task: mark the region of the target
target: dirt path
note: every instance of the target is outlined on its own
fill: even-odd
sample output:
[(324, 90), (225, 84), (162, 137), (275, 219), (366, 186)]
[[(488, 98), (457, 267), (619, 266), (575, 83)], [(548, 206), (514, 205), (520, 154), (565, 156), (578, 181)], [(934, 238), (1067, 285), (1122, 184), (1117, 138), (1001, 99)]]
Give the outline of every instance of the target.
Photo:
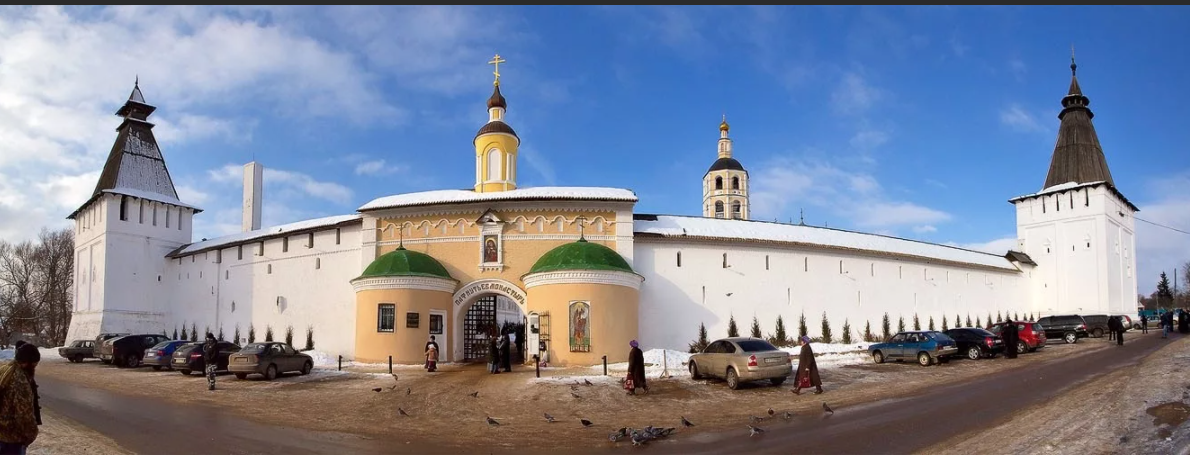
[(1190, 453), (1190, 426), (1185, 423), (1190, 415), (1190, 337), (1170, 335), (1176, 337), (1164, 347), (1136, 364), (1126, 366), (1095, 380), (1076, 386), (1053, 401), (1019, 411), (1011, 421), (979, 433), (959, 436), (934, 447), (928, 452), (943, 453), (1005, 453), (1103, 454), (1116, 453)]
[[(1075, 345), (1054, 344), (1012, 362), (1001, 359), (973, 361), (955, 360), (944, 366), (921, 367), (911, 363), (873, 364), (824, 369), (827, 394), (794, 396), (788, 384), (781, 387), (755, 386), (733, 392), (720, 383), (679, 378), (650, 380), (651, 394), (627, 397), (614, 377), (601, 376), (592, 369), (545, 370), (541, 380), (535, 380), (532, 368), (520, 367), (512, 373), (488, 375), (481, 366), (445, 366), (432, 375), (417, 367), (400, 367), (395, 381), (389, 374), (350, 373), (318, 370), (309, 376), (287, 376), (271, 382), (220, 376), (219, 391), (206, 392), (204, 380), (197, 376), (183, 377), (180, 373), (119, 369), (92, 362), (82, 364), (48, 363), (39, 367), (39, 373), (63, 381), (182, 404), (205, 405), (264, 424), (359, 434), (408, 446), (431, 445), (440, 448), (480, 447), (519, 453), (568, 449), (568, 453), (611, 449), (606, 435), (619, 427), (676, 426), (681, 415), (697, 423), (695, 428), (682, 429), (674, 440), (695, 439), (726, 430), (738, 430), (749, 415), (765, 415), (768, 408), (802, 414), (818, 412), (822, 398), (838, 408), (914, 394), (936, 387), (969, 380), (998, 371), (1025, 368), (1065, 356), (1088, 354), (1108, 347), (1105, 341), (1087, 340)], [(500, 420), (501, 426), (486, 425), (485, 415)], [(595, 422), (590, 429), (579, 424), (579, 417)], [(543, 413), (554, 415), (558, 422), (546, 423)], [(398, 409), (404, 409), (411, 417), (400, 416)]]

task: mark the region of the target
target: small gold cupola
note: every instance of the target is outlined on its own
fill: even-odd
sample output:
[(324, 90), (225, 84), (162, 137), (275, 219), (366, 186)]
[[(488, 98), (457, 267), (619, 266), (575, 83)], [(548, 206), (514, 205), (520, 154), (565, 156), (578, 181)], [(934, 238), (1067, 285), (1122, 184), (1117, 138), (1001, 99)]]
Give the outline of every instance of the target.
[(476, 176), (474, 192), (487, 192), (504, 191), (516, 189), (516, 161), (519, 144), (519, 138), (514, 130), (504, 121), (507, 107), (507, 102), (500, 90), (500, 79), (499, 64), (507, 62), (497, 54), (489, 63), (495, 66), (494, 74), (493, 93), (486, 102), (490, 120), (479, 129), (474, 140), (476, 159)]

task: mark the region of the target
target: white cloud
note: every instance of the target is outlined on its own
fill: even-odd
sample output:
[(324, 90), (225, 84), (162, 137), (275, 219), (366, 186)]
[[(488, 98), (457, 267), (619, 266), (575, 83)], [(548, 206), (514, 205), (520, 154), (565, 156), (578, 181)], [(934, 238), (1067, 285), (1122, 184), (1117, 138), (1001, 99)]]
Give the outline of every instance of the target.
[(1009, 61), (1009, 70), (1018, 81), (1023, 81), (1024, 77), (1027, 72), (1027, 67), (1025, 63), (1021, 60), (1017, 58), (1014, 58)]
[(887, 142), (889, 138), (887, 133), (877, 130), (864, 129), (857, 132), (848, 140), (852, 148), (862, 151), (874, 149), (882, 145)]
[(984, 242), (966, 243), (946, 242), (945, 245), (953, 246), (970, 250), (979, 251), (991, 254), (1002, 255), (1006, 254), (1010, 250), (1017, 250), (1017, 240), (1015, 236), (1008, 236)]
[(1046, 128), (1038, 122), (1035, 116), (1019, 105), (1014, 104), (1000, 111), (1000, 119), (1001, 123), (1017, 131), (1026, 132), (1045, 132)]
[(961, 57), (965, 56), (968, 51), (969, 51), (970, 47), (965, 45), (956, 37), (952, 37), (950, 41), (950, 45), (951, 49), (956, 56)]
[(916, 226), (912, 228), (913, 232), (916, 233), (921, 234), (937, 232), (937, 228), (931, 225), (923, 225), (921, 226)]
[(889, 230), (909, 226), (935, 225), (951, 220), (951, 214), (907, 201), (896, 200), (886, 195), (875, 176), (861, 172), (845, 170), (825, 162), (779, 158), (764, 166), (752, 178), (752, 211), (757, 219), (784, 219), (806, 207), (819, 209), (807, 211), (807, 224), (822, 225), (834, 217), (836, 227), (851, 224), (859, 228)]
[[(1147, 295), (1155, 290), (1159, 273), (1163, 271), (1172, 276), (1174, 267), (1181, 268), (1190, 258), (1190, 235), (1182, 233), (1148, 223), (1136, 221), (1136, 249), (1138, 292)], [(1186, 192), (1190, 185), (1190, 169), (1171, 176), (1153, 180), (1147, 185), (1150, 194), (1162, 195), (1152, 202), (1139, 204), (1140, 211), (1135, 217), (1184, 231), (1190, 232), (1190, 193)]]
[(201, 206), (210, 200), (210, 194), (190, 185), (176, 185), (175, 189), (178, 194), (179, 200), (192, 205)]
[(378, 159), (376, 160), (364, 161), (357, 164), (354, 170), (356, 175), (370, 175), (372, 176), (387, 175), (395, 173), (402, 169), (400, 166), (387, 164), (385, 159)]
[[(279, 196), (284, 197), (295, 194), (319, 198), (335, 203), (342, 204), (349, 203), (353, 193), (351, 189), (338, 183), (318, 180), (304, 173), (265, 167), (263, 174), (263, 182), (267, 193), (269, 188), (280, 192)], [(243, 179), (243, 165), (228, 164), (219, 168), (208, 170), (208, 177), (214, 182), (233, 185), (242, 191)], [(272, 202), (266, 202), (266, 207)]]
[(544, 181), (548, 185), (556, 185), (556, 174), (549, 160), (542, 156), (533, 149), (529, 148), (521, 148), (518, 153), (519, 157), (524, 158), (529, 165)]
[[(69, 223), (63, 218), (88, 198), (115, 136), (113, 129), (120, 120), (112, 115), (131, 90), (132, 79), (139, 74), (147, 101), (161, 108), (151, 118), (159, 141), (166, 147), (215, 137), (228, 142), (251, 142), (256, 119), (242, 117), (245, 105), (290, 116), (330, 118), (363, 125), (400, 122), (405, 116), (404, 106), (394, 106), (381, 89), (392, 86), (387, 77), (398, 78), (400, 87), (454, 94), (465, 86), (480, 91), (482, 72), (460, 70), (488, 56), (490, 36), (499, 35), (509, 43), (521, 40), (525, 34), (507, 30), (487, 9), (443, 7), (86, 7), (34, 6), (0, 8), (0, 145), (0, 190), (0, 234), (11, 241), (32, 237), (42, 226), (61, 227)], [(340, 186), (318, 186), (319, 182), (293, 177), (292, 184), (339, 202), (350, 195)]]
[(842, 76), (835, 90), (831, 96), (833, 109), (842, 114), (859, 114), (865, 112), (875, 105), (882, 97), (882, 93), (877, 89), (869, 84), (862, 76), (854, 72), (846, 72)]

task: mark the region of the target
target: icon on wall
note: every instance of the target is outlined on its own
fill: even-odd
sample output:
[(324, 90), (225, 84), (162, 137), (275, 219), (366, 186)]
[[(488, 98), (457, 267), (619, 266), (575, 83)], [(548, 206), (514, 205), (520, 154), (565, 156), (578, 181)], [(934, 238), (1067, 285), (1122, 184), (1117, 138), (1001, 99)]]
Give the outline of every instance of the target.
[(569, 339), (571, 352), (590, 352), (590, 326), (589, 322), (590, 314), (590, 306), (589, 302), (583, 301), (574, 301), (569, 304), (570, 334)]

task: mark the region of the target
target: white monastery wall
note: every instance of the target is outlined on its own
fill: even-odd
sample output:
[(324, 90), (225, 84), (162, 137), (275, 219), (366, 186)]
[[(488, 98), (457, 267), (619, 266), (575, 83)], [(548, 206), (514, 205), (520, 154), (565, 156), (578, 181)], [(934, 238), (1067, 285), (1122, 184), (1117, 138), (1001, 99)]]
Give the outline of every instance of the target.
[[(911, 329), (915, 312), (925, 330), (932, 315), (938, 330), (944, 315), (952, 328), (956, 317), (986, 320), (990, 311), (993, 318), (1000, 312), (1032, 312), (1028, 294), (1027, 278), (1019, 272), (927, 262), (908, 258), (869, 256), (831, 250), (770, 246), (742, 243), (637, 238), (635, 245), (635, 269), (645, 277), (640, 303), (640, 338), (646, 349), (658, 347), (683, 350), (697, 338), (699, 323), (705, 323), (710, 339), (727, 336), (728, 319), (734, 315), (740, 335), (748, 336), (753, 316), (758, 318), (765, 337), (773, 333), (778, 315), (783, 317), (788, 336), (796, 337), (799, 316), (804, 313), (810, 337), (821, 337), (821, 318), (826, 313), (836, 340), (841, 337), (844, 320), (851, 324), (853, 338), (858, 341), (868, 321), (874, 334), (880, 335), (883, 314), (889, 313), (891, 330), (896, 331), (899, 317), (904, 317), (906, 329)], [(726, 254), (727, 268), (722, 266)]]

